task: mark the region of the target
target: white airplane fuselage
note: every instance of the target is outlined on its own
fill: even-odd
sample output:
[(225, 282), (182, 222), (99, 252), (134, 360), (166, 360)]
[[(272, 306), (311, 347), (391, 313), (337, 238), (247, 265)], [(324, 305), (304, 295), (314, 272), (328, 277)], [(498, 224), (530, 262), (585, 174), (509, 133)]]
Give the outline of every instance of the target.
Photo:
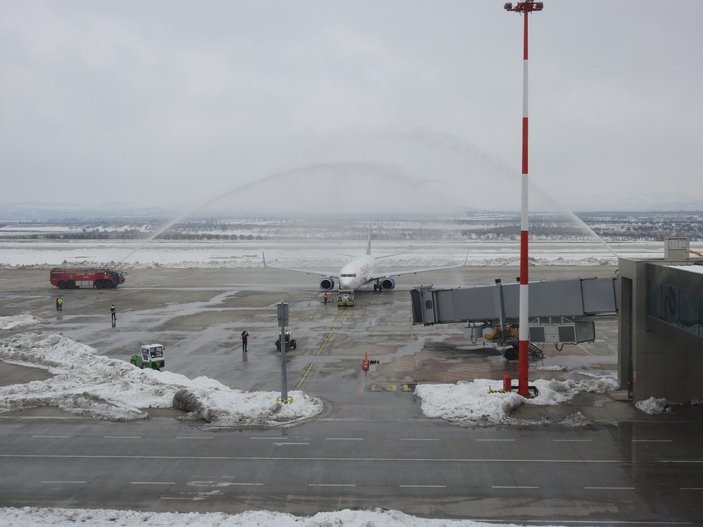
[(369, 254), (367, 254), (356, 258), (342, 267), (339, 277), (340, 282), (339, 287), (340, 290), (355, 290), (372, 280), (375, 275), (376, 258)]

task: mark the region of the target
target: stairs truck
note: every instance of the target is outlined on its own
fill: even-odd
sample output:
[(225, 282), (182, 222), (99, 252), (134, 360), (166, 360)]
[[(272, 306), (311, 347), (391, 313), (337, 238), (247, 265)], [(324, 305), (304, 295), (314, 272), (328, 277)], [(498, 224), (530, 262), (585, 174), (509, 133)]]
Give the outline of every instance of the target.
[(120, 284), (124, 283), (125, 277), (123, 272), (108, 268), (53, 268), (50, 272), (49, 279), (51, 284), (61, 289), (73, 289), (81, 287), (91, 287), (100, 289), (107, 288), (115, 288)]

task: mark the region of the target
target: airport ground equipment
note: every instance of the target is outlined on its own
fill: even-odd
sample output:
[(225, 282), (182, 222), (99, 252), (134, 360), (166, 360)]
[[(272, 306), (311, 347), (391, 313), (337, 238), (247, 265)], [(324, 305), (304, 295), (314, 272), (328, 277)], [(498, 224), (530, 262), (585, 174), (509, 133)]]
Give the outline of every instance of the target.
[(108, 268), (93, 268), (77, 267), (75, 268), (53, 268), (50, 272), (49, 279), (51, 284), (61, 289), (72, 289), (81, 287), (108, 288), (115, 288), (120, 284), (124, 283), (125, 279), (125, 275), (123, 272)]
[(337, 295), (337, 307), (354, 307), (354, 290), (340, 290)]
[[(285, 332), (285, 336), (286, 352), (290, 349), (297, 349), (297, 344), (296, 339), (292, 338), (291, 332), (286, 330)], [(275, 343), (277, 351), (281, 352), (281, 339), (280, 334)]]
[[(466, 323), (465, 335), (474, 343), (482, 342), (497, 348), (509, 359), (517, 359), (519, 330), (519, 283), (503, 284), (499, 279), (494, 285), (447, 289), (435, 289), (431, 286), (423, 286), (411, 290), (413, 323), (426, 325), (460, 323)], [(541, 354), (541, 349), (534, 344), (553, 344), (559, 351), (564, 344), (575, 344), (595, 341), (595, 330), (594, 317), (617, 314), (619, 304), (617, 283), (618, 277), (601, 279), (597, 278), (531, 282), (529, 302), (529, 353), (534, 356)]]
[(165, 350), (165, 346), (155, 343), (153, 344), (142, 345), (139, 352), (132, 355), (130, 363), (142, 369), (147, 368), (158, 370), (165, 367), (165, 360), (164, 356)]

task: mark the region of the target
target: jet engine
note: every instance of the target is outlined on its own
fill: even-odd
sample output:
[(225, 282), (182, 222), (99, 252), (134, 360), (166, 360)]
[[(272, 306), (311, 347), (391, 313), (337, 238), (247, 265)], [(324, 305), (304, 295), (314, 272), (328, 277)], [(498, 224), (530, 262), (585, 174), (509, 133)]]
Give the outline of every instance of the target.
[(330, 276), (326, 276), (321, 280), (320, 284), (320, 288), (323, 290), (330, 290), (334, 288), (335, 287), (335, 283), (334, 278)]
[(380, 285), (383, 290), (390, 290), (394, 289), (396, 282), (395, 284), (395, 279), (391, 276), (387, 276), (380, 281)]

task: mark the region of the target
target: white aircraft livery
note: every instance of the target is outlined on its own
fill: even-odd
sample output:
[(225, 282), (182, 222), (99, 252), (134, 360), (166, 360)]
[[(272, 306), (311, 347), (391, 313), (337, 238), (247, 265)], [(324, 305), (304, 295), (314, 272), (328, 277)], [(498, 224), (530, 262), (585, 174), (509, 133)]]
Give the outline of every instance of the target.
[[(357, 257), (344, 265), (338, 274), (330, 273), (321, 273), (299, 269), (293, 269), (267, 265), (264, 255), (263, 261), (264, 267), (321, 275), (321, 279), (319, 285), (322, 290), (333, 290), (337, 284), (340, 290), (355, 290), (366, 284), (374, 282), (374, 291), (393, 290), (396, 284), (395, 276), (460, 267), (466, 264), (441, 267), (402, 271), (385, 274), (377, 274), (376, 269), (377, 258), (371, 254), (371, 226), (369, 225), (368, 241), (366, 254)], [(385, 258), (393, 255), (378, 257)]]

